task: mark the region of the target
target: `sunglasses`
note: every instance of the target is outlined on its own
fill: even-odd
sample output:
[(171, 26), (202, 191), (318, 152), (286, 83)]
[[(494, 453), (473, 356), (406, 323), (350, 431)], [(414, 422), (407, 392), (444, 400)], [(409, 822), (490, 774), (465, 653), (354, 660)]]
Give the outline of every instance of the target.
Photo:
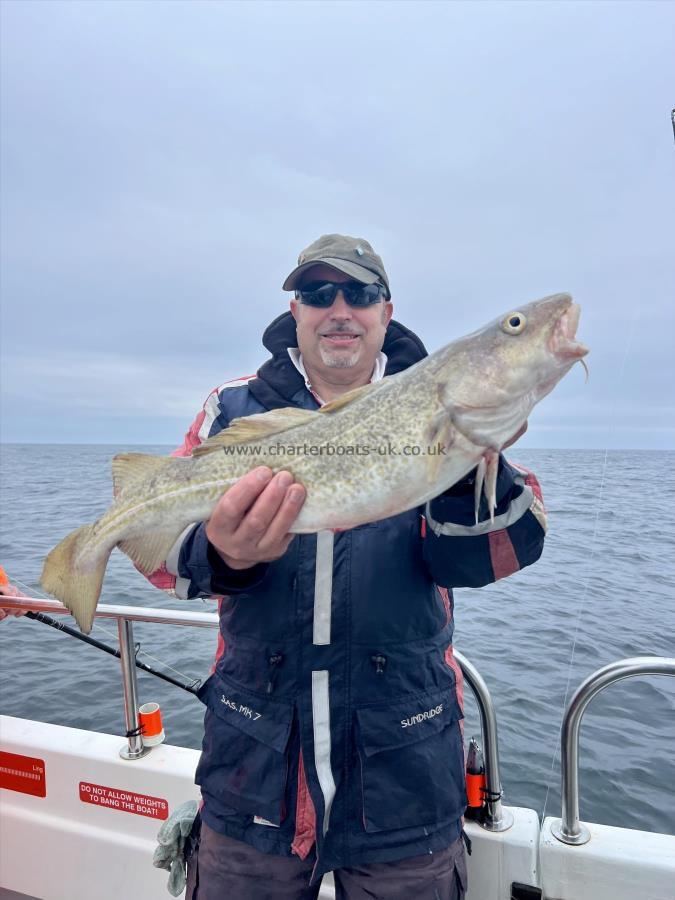
[(352, 307), (363, 308), (378, 303), (382, 297), (386, 295), (386, 289), (383, 285), (376, 283), (366, 285), (356, 282), (335, 283), (331, 282), (318, 282), (311, 283), (300, 289), (295, 289), (295, 296), (301, 303), (318, 308), (329, 308), (333, 303), (339, 290), (342, 292), (347, 304)]

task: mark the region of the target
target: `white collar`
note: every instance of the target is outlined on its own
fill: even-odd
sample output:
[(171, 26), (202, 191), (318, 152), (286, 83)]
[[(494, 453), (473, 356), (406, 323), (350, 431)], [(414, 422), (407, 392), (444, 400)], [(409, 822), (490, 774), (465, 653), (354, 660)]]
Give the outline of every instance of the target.
[[(302, 358), (299, 348), (293, 347), (288, 347), (287, 351), (293, 364), (303, 377), (306, 388), (310, 391), (322, 407), (325, 403), (314, 390), (309, 380)], [(380, 381), (384, 376), (386, 366), (388, 359), (385, 353), (380, 351), (376, 358), (370, 383), (374, 383)]]

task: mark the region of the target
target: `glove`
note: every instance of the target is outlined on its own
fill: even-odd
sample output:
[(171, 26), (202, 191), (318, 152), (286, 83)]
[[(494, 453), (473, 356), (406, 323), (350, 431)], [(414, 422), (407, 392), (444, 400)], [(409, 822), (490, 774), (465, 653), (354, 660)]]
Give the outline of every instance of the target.
[(167, 889), (173, 897), (178, 897), (184, 890), (186, 886), (186, 858), (185, 851), (199, 807), (195, 800), (186, 802), (177, 808), (162, 824), (157, 835), (158, 845), (153, 854), (153, 866), (169, 870)]

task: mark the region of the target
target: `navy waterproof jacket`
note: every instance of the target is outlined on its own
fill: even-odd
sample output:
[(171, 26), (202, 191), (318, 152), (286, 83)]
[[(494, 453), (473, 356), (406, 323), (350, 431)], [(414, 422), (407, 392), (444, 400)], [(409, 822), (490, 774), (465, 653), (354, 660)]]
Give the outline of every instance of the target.
[[(476, 526), (471, 476), (424, 507), (340, 533), (298, 535), (282, 559), (241, 572), (230, 570), (207, 541), (202, 524), (188, 528), (153, 583), (185, 597), (221, 595), (219, 650), (213, 674), (199, 692), (206, 709), (203, 749), (196, 776), (203, 798), (202, 818), (211, 828), (265, 852), (306, 857), (313, 849), (317, 857), (315, 877), (326, 871), (366, 863), (391, 861), (442, 849), (458, 837), (466, 803), (462, 733), (462, 679), (452, 652), (453, 587), (481, 587), (534, 562), (541, 554), (546, 526), (539, 486), (533, 475), (500, 459), (494, 523), (486, 513)], [(294, 320), (287, 312), (269, 326), (263, 340), (273, 357), (253, 376), (225, 384), (211, 393), (177, 454), (186, 454), (201, 441), (227, 427), (234, 418), (288, 406), (315, 409), (319, 405), (288, 356), (287, 348), (297, 346)], [(427, 355), (420, 339), (392, 320), (385, 339), (386, 376), (402, 370)]]

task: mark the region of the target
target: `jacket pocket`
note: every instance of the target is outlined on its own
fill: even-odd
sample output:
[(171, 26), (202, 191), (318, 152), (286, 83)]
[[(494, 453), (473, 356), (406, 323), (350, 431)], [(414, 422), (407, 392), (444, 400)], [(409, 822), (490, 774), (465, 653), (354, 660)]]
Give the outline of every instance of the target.
[(279, 826), (283, 816), (283, 803), (288, 769), (287, 750), (293, 716), (293, 708), (291, 704), (271, 700), (262, 695), (250, 692), (214, 673), (199, 691), (199, 697), (207, 706), (202, 754), (196, 772), (195, 780), (206, 793), (214, 796), (240, 812), (260, 816)]
[(359, 752), (361, 767), (364, 827), (368, 833), (429, 825), (436, 825), (459, 819), (466, 808), (463, 743), (460, 728), (461, 710), (450, 690), (411, 695), (382, 707), (363, 707), (356, 710)]

